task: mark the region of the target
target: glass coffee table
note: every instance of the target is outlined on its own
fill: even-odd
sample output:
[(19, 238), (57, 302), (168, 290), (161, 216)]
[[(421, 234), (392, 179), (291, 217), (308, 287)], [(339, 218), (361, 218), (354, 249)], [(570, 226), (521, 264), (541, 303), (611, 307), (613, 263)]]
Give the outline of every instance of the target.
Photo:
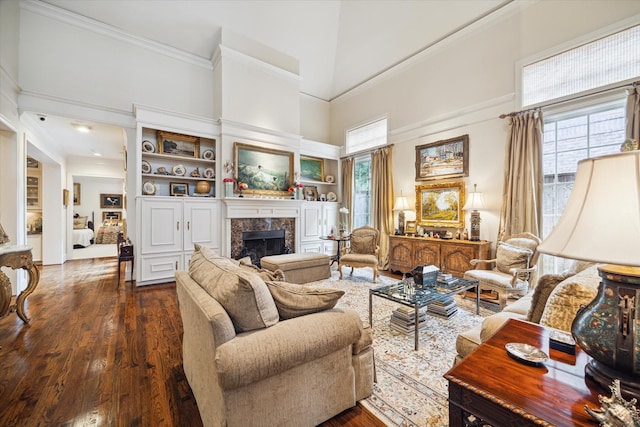
[(459, 277), (455, 283), (446, 284), (438, 282), (432, 285), (425, 285), (420, 288), (416, 287), (412, 279), (406, 279), (395, 284), (378, 287), (370, 289), (369, 294), (369, 323), (373, 328), (372, 309), (373, 296), (379, 297), (399, 303), (405, 306), (414, 307), (414, 315), (415, 325), (414, 332), (415, 350), (418, 350), (419, 344), (418, 336), (419, 330), (419, 310), (425, 307), (429, 304), (442, 300), (475, 287), (476, 291), (476, 314), (479, 314), (480, 295), (479, 284), (477, 280), (467, 280)]

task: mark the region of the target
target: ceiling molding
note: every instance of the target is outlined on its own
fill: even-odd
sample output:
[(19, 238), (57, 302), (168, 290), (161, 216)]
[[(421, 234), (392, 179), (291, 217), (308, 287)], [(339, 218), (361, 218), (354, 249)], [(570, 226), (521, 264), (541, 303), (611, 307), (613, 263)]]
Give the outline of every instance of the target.
[(211, 118), (193, 115), (159, 108), (137, 103), (133, 103), (133, 113), (137, 122), (152, 126), (159, 129), (167, 129), (166, 123), (172, 123), (171, 130), (180, 133), (184, 133), (196, 136), (215, 139), (219, 133), (219, 122)]
[(288, 149), (299, 146), (302, 136), (298, 134), (293, 134), (251, 125), (221, 118), (219, 121), (221, 134), (223, 136), (242, 138), (253, 140), (257, 142), (262, 142), (276, 144), (288, 147)]
[(299, 82), (301, 79), (300, 75), (287, 70), (251, 56), (224, 45), (219, 45), (220, 57), (234, 59), (240, 62), (257, 66), (273, 74), (285, 77)]
[(126, 32), (111, 26), (92, 19), (65, 10), (40, 1), (30, 0), (20, 1), (21, 9), (25, 10), (71, 25), (139, 47), (153, 52), (209, 70), (212, 70), (212, 65), (210, 60), (161, 43)]

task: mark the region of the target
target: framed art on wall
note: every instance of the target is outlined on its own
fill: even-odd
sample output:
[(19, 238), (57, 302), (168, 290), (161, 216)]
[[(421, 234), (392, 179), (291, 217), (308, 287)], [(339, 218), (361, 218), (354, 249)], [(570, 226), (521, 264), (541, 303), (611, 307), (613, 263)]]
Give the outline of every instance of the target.
[(468, 176), (469, 150), (469, 139), (468, 134), (458, 137), (418, 146), (416, 146), (416, 181), (459, 177)]
[(113, 208), (122, 209), (123, 203), (122, 194), (100, 194), (100, 208)]
[(113, 211), (105, 211), (107, 212), (102, 212), (102, 221), (104, 222), (107, 220), (116, 220), (118, 221), (122, 219), (122, 214), (121, 212)]
[(238, 182), (246, 183), (249, 190), (256, 194), (288, 196), (288, 190), (292, 183), (292, 179), (294, 167), (294, 153), (280, 150), (259, 147), (247, 144), (237, 142), (234, 144), (235, 158), (234, 166), (235, 168), (235, 175)]
[(173, 196), (188, 196), (188, 183), (184, 182), (171, 182), (170, 185), (170, 195)]
[(449, 183), (416, 185), (416, 219), (418, 224), (422, 226), (433, 227), (441, 227), (464, 228), (464, 215), (462, 208), (465, 202), (465, 188), (463, 181)]
[(73, 186), (73, 204), (76, 205), (80, 205), (81, 203), (81, 184), (79, 183), (74, 183)]

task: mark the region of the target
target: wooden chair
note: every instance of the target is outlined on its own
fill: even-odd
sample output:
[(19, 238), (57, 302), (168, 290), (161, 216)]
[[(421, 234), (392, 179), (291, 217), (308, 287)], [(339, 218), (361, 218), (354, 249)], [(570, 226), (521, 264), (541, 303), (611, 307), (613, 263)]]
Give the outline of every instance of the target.
[(541, 241), (538, 237), (530, 233), (526, 232), (507, 237), (499, 243), (496, 252), (496, 258), (488, 260), (482, 260), (474, 259), (469, 262), (473, 265), (483, 265), (495, 264), (492, 270), (469, 270), (465, 272), (464, 279), (479, 280), (481, 289), (489, 290), (497, 293), (500, 310), (505, 307), (508, 296), (516, 294), (522, 296), (529, 290), (533, 288), (537, 262), (539, 254), (537, 248)]
[(343, 279), (342, 270), (342, 265), (351, 266), (351, 276), (355, 268), (370, 267), (373, 269), (373, 281), (375, 284), (378, 274), (378, 258), (380, 234), (378, 230), (369, 226), (364, 226), (353, 230), (350, 236), (350, 244), (348, 248), (343, 248), (343, 254), (340, 258), (338, 266), (338, 270), (340, 274), (340, 279)]
[(118, 260), (118, 284), (120, 283), (121, 263), (125, 262), (125, 269), (126, 267), (126, 262), (131, 261), (131, 277), (133, 282), (133, 273), (135, 260), (134, 249), (133, 245), (126, 240), (124, 236), (123, 232), (119, 232), (117, 236)]

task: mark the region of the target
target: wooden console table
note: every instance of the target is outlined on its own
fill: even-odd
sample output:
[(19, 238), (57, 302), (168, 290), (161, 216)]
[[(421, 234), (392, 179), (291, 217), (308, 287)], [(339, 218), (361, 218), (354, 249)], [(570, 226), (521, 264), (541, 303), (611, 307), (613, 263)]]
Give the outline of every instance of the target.
[[(591, 358), (578, 347), (574, 356), (549, 348), (549, 329), (530, 323), (511, 319), (492, 337), (450, 370), (445, 376), (449, 383), (449, 426), (463, 426), (468, 415), (473, 415), (494, 426), (596, 426), (597, 422), (586, 413), (584, 406), (588, 405), (592, 409), (600, 409), (598, 395), (610, 396), (610, 390), (604, 390), (585, 376), (584, 366)], [(543, 365), (535, 366), (522, 363), (511, 358), (504, 347), (508, 342), (521, 342), (538, 347), (548, 355), (550, 360)]]
[(390, 271), (410, 272), (414, 267), (422, 265), (435, 265), (444, 273), (449, 273), (461, 278), (466, 271), (477, 267), (470, 265), (470, 259), (490, 259), (491, 242), (487, 241), (450, 240), (425, 237), (395, 236), (389, 236), (389, 245)]
[(38, 284), (40, 273), (37, 267), (33, 264), (31, 248), (26, 246), (0, 246), (0, 266), (5, 267), (9, 267), (15, 270), (19, 268), (27, 271), (29, 278), (28, 286), (17, 297), (15, 306), (10, 306), (12, 292), (10, 279), (0, 270), (0, 317), (6, 316), (10, 308), (15, 308), (17, 314), (23, 322), (28, 323), (30, 319), (25, 315), (24, 306), (27, 297), (34, 292)]

